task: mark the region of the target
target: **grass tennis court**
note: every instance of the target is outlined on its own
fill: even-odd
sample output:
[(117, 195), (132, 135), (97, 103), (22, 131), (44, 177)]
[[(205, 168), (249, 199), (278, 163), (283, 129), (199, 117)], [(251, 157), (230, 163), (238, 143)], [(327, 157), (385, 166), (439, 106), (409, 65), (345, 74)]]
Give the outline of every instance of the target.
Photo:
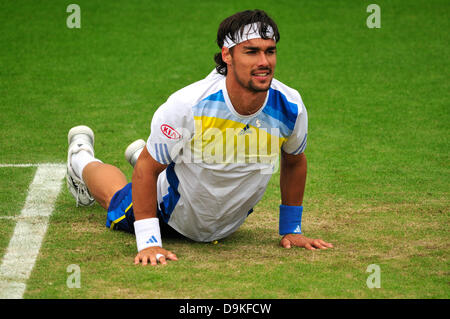
[[(325, 251), (285, 250), (278, 246), (279, 173), (273, 176), (263, 199), (236, 233), (215, 245), (176, 239), (164, 239), (164, 247), (176, 253), (180, 260), (163, 267), (135, 266), (136, 242), (130, 234), (111, 231), (105, 227), (105, 211), (97, 204), (89, 208), (79, 208), (63, 184), (50, 219), (48, 228), (24, 295), (26, 299), (57, 298), (268, 298), (280, 299), (327, 298), (450, 298), (449, 230), (450, 194), (449, 22), (450, 6), (448, 1), (375, 1), (381, 9), (381, 28), (371, 29), (366, 26), (368, 1), (181, 1), (77, 1), (81, 11), (81, 29), (71, 29), (66, 26), (68, 1), (22, 1), (0, 2), (0, 164), (65, 163), (67, 154), (67, 132), (73, 125), (89, 125), (96, 134), (96, 157), (121, 168), (130, 179), (132, 171), (123, 154), (127, 145), (136, 139), (148, 137), (152, 115), (171, 93), (206, 76), (214, 67), (213, 54), (220, 51), (215, 42), (218, 24), (227, 16), (245, 9), (263, 9), (277, 22), (280, 32), (276, 78), (299, 91), (308, 111), (309, 125), (307, 155), (308, 171), (302, 228), (305, 235), (333, 243), (334, 248)], [(0, 256), (4, 256), (37, 167), (0, 167)], [(381, 288), (368, 289), (366, 268), (373, 264), (380, 266)], [(81, 288), (67, 288), (68, 265), (78, 265), (81, 272)]]

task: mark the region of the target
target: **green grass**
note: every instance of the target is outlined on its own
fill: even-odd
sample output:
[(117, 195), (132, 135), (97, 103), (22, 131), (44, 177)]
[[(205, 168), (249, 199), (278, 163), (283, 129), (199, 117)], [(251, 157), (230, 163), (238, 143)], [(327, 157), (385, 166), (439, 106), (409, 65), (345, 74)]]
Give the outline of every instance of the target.
[(18, 216), (24, 204), (26, 197), (28, 184), (30, 183), (33, 178), (35, 168), (31, 167), (25, 168), (0, 168), (0, 190), (1, 188), (0, 197), (1, 207), (0, 218), (1, 223), (0, 232), (0, 256), (3, 256), (6, 248), (7, 247), (15, 225), (14, 217)]
[[(305, 234), (332, 242), (335, 248), (326, 251), (284, 250), (278, 246), (279, 174), (274, 175), (263, 199), (241, 229), (216, 245), (194, 243), (186, 240), (166, 239), (164, 246), (178, 254), (179, 260), (164, 267), (144, 268), (133, 264), (136, 246), (133, 236), (104, 228), (105, 212), (98, 206), (77, 209), (65, 186), (59, 195), (41, 251), (27, 286), (25, 298), (390, 298), (449, 298), (449, 196), (450, 186), (449, 147), (450, 119), (449, 96), (449, 6), (447, 1), (377, 1), (381, 9), (381, 29), (368, 29), (365, 23), (369, 1), (178, 1), (145, 3), (141, 1), (77, 1), (81, 8), (82, 29), (72, 30), (65, 27), (67, 1), (29, 1), (1, 2), (0, 7), (0, 135), (0, 163), (65, 162), (67, 130), (78, 124), (90, 125), (96, 133), (96, 155), (104, 161), (119, 166), (129, 178), (132, 171), (122, 156), (126, 145), (135, 139), (148, 137), (152, 114), (174, 91), (207, 75), (213, 68), (213, 54), (219, 50), (214, 43), (218, 24), (237, 10), (263, 8), (277, 21), (281, 34), (278, 50), (277, 78), (300, 91), (308, 111), (309, 127), (307, 154), (308, 176), (304, 205), (303, 229)], [(17, 216), (22, 208), (35, 168), (0, 168), (0, 216)], [(4, 253), (14, 226), (14, 218), (1, 218), (0, 256)], [(377, 263), (381, 269), (381, 289), (368, 289), (366, 267)], [(81, 289), (67, 289), (67, 268), (72, 263), (81, 267)]]

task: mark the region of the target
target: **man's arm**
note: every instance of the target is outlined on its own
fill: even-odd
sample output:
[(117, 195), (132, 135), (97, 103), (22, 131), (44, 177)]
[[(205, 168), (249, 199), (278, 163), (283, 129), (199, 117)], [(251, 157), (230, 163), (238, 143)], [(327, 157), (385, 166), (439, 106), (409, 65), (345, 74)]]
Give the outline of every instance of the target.
[[(132, 189), (133, 209), (136, 221), (150, 220), (152, 218), (157, 218), (157, 181), (159, 174), (168, 166), (158, 163), (150, 154), (145, 146), (136, 163), (132, 177)], [(135, 258), (135, 264), (142, 262), (142, 265), (146, 265), (149, 260), (151, 265), (156, 265), (158, 260), (155, 255), (160, 254), (164, 256), (159, 258), (160, 264), (166, 264), (166, 259), (177, 260), (176, 255), (158, 246), (154, 246), (143, 249), (139, 251)]]
[(281, 158), (280, 177), (281, 200), (283, 205), (294, 206), (300, 206), (302, 205), (307, 173), (307, 162), (305, 154), (293, 155), (287, 153), (282, 150)]
[[(280, 185), (282, 205), (291, 206), (302, 206), (307, 174), (307, 162), (305, 154), (293, 155), (287, 153), (282, 150), (280, 172)], [(324, 249), (333, 247), (331, 243), (327, 243), (320, 239), (311, 239), (299, 234), (292, 233), (284, 235), (280, 242), (280, 245), (285, 248), (291, 248), (292, 245), (312, 250), (317, 248)]]

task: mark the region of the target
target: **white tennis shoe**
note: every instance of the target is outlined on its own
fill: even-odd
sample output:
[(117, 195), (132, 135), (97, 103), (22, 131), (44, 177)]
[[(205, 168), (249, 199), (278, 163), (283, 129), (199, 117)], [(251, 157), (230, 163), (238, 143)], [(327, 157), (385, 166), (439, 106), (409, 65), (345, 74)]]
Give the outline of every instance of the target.
[(130, 164), (134, 167), (136, 163), (139, 156), (146, 144), (146, 143), (143, 139), (139, 139), (130, 144), (125, 151), (125, 157)]
[(66, 178), (68, 189), (76, 200), (77, 208), (79, 205), (84, 206), (89, 206), (93, 204), (95, 200), (90, 193), (83, 180), (78, 176), (74, 172), (71, 161), (72, 155), (82, 150), (85, 150), (94, 156), (94, 133), (89, 127), (81, 125), (71, 128), (68, 133), (68, 154)]

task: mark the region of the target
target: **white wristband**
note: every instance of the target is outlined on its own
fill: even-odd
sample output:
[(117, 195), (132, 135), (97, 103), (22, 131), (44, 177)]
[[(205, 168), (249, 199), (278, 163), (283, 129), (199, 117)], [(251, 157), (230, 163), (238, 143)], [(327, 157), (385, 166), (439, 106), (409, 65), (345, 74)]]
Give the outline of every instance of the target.
[(136, 238), (138, 252), (146, 248), (156, 246), (162, 247), (162, 244), (159, 223), (159, 218), (148, 218), (140, 220), (134, 222), (134, 226)]

